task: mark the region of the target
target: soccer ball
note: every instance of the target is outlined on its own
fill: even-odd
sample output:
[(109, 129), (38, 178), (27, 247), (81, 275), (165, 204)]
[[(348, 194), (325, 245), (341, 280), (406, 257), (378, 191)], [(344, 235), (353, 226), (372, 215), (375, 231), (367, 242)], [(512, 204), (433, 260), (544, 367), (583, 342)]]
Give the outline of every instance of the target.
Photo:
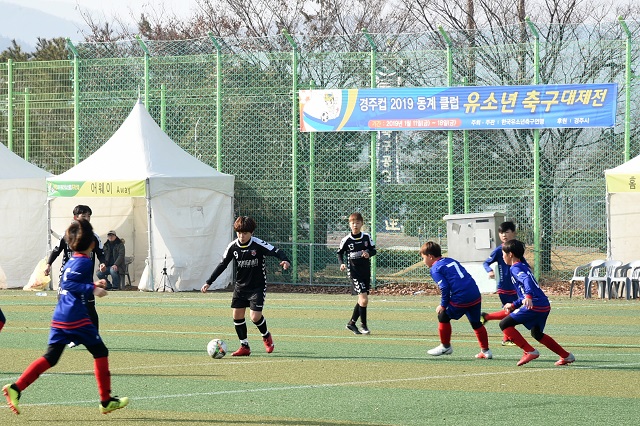
[(227, 349), (226, 343), (220, 339), (213, 339), (208, 343), (207, 347), (207, 351), (210, 356), (215, 359), (221, 359), (226, 355)]

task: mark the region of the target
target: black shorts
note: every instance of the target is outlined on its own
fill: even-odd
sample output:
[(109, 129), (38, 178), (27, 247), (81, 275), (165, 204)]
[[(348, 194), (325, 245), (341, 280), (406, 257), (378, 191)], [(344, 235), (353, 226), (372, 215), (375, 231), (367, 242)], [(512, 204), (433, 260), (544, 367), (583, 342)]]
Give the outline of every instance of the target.
[(242, 290), (234, 289), (233, 295), (232, 297), (231, 308), (244, 308), (249, 307), (253, 311), (263, 311), (264, 302), (266, 297), (266, 284), (265, 287), (257, 289), (249, 290)]
[(370, 279), (366, 279), (353, 272), (350, 270), (348, 270), (348, 276), (352, 284), (352, 295), (356, 295), (364, 293), (369, 294), (370, 290)]

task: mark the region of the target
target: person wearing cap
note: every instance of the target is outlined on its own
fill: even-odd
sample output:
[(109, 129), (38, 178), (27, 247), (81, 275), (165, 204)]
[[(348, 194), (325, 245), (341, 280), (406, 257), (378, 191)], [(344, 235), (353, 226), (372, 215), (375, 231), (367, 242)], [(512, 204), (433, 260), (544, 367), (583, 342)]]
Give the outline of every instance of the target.
[(97, 275), (99, 279), (106, 279), (109, 275), (111, 278), (111, 283), (107, 285), (106, 289), (116, 290), (120, 289), (120, 271), (124, 269), (125, 255), (125, 247), (124, 243), (117, 235), (115, 230), (110, 230), (107, 235), (107, 240), (104, 244), (103, 252), (104, 250), (106, 270), (103, 272), (99, 271)]

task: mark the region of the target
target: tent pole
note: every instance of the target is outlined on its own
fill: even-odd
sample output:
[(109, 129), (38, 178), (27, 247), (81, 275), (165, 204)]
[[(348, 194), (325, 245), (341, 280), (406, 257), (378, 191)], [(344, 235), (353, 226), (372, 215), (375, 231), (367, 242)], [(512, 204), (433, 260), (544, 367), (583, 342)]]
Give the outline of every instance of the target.
[[(52, 249), (51, 238), (51, 198), (47, 198), (47, 242), (48, 252), (43, 255), (46, 256), (50, 253)], [(49, 286), (48, 290), (53, 290), (53, 280), (52, 278), (49, 282)], [(51, 277), (51, 273), (50, 271), (50, 275)]]
[(154, 271), (153, 264), (152, 234), (152, 211), (151, 207), (150, 186), (150, 181), (147, 177), (145, 183), (146, 189), (145, 194), (147, 210), (147, 222), (148, 230), (147, 234), (148, 244), (148, 275), (151, 286), (150, 291), (155, 291), (155, 284), (153, 272)]
[(606, 227), (607, 249), (607, 260), (611, 260), (612, 258), (611, 230), (611, 215), (610, 208), (611, 198), (611, 194), (607, 189), (605, 198), (606, 204)]

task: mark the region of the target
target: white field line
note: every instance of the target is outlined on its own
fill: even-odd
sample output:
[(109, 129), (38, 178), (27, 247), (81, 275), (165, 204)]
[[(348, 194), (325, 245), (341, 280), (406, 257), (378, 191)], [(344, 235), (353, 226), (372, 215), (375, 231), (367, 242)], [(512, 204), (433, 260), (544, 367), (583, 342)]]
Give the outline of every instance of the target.
[[(340, 382), (305, 385), (284, 386), (205, 392), (173, 394), (130, 396), (130, 400), (151, 400), (185, 398), (190, 398), (196, 396), (208, 396), (277, 391), (284, 391), (314, 389), (348, 386), (360, 386), (419, 381), (450, 379), (461, 379), (473, 377), (482, 377), (513, 374), (520, 375), (524, 369), (513, 369), (513, 370), (445, 375), (433, 375), (388, 379)], [(640, 365), (640, 361), (636, 363), (624, 363), (596, 366), (582, 366), (538, 368), (526, 368), (527, 372), (555, 371), (564, 372), (574, 368), (583, 369), (597, 369), (636, 366)], [(90, 400), (84, 400), (60, 402), (44, 402), (25, 404), (21, 404), (21, 406), (79, 405), (96, 403), (95, 399)], [(127, 371), (145, 369), (163, 369), (177, 366), (173, 364), (167, 365), (143, 366), (119, 368), (111, 371)], [(264, 360), (247, 362), (243, 361), (234, 362), (233, 364), (244, 364), (291, 362), (291, 360)], [(63, 375), (69, 373), (79, 374), (77, 373), (89, 374), (94, 370), (85, 370), (83, 371), (63, 372), (51, 374), (45, 374), (41, 377)], [(212, 364), (208, 363), (184, 364), (177, 367), (195, 367)], [(0, 378), (1, 383), (14, 378)], [(339, 360), (328, 358), (324, 361), (334, 361)]]

